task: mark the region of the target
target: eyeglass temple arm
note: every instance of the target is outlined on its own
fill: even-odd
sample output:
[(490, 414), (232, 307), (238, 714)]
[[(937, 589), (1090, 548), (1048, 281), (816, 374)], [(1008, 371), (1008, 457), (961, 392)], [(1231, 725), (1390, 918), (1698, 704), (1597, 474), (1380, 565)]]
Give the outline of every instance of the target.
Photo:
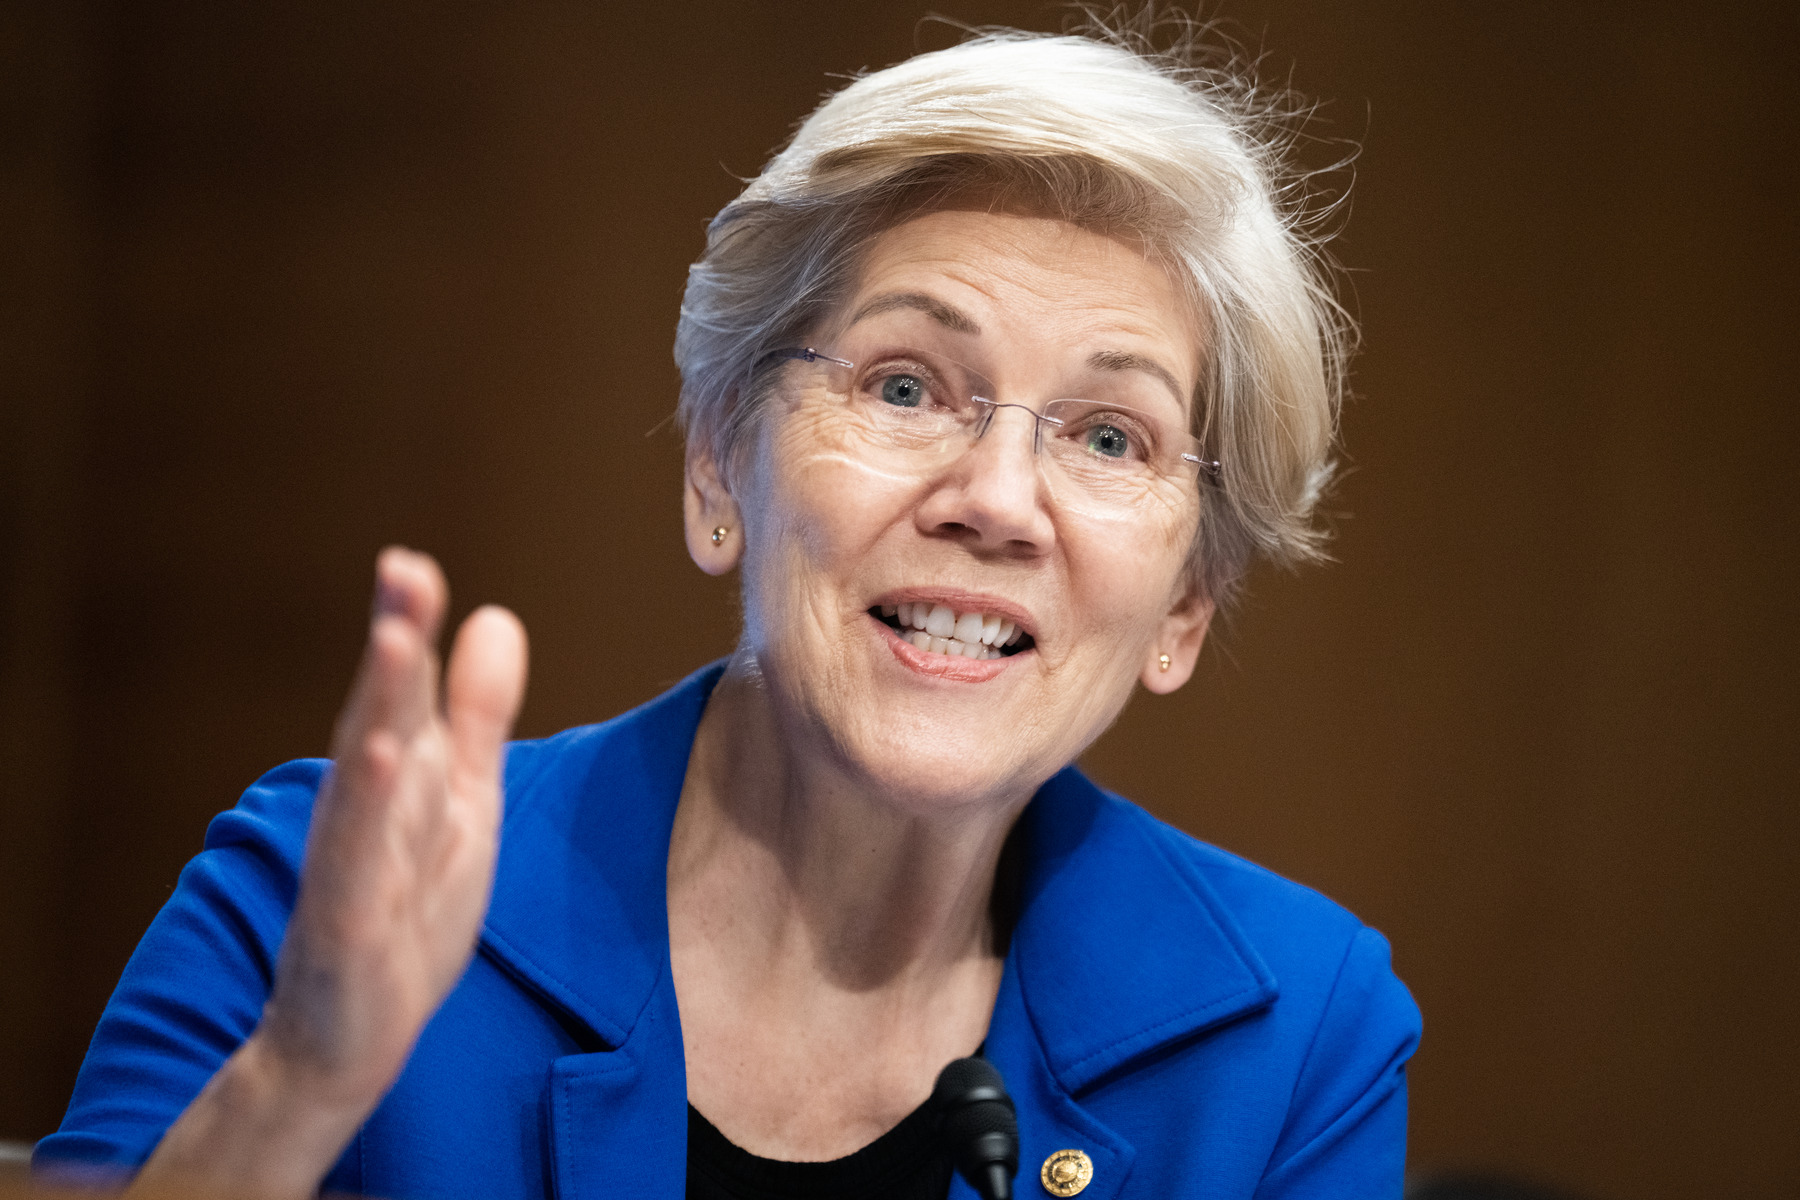
[(1219, 478), (1222, 472), (1222, 468), (1219, 460), (1208, 460), (1187, 452), (1183, 452), (1182, 458), (1199, 466), (1207, 475), (1215, 480)]
[(790, 359), (808, 362), (823, 361), (846, 368), (854, 368), (853, 362), (828, 355), (808, 346), (807, 348), (782, 348), (771, 350), (763, 355), (761, 361), (765, 362), (772, 359)]

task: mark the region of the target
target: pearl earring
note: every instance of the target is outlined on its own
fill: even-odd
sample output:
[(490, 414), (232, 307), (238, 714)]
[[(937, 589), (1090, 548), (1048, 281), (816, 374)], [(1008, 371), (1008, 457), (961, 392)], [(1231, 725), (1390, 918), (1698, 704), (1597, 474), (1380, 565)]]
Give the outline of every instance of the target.
[(1158, 662), (1160, 671), (1166, 672), (1170, 669), (1172, 661), (1170, 655), (1165, 653), (1159, 656)]
[(722, 544), (729, 531), (727, 527), (719, 526), (712, 531), (711, 538), (712, 543), (716, 546)]

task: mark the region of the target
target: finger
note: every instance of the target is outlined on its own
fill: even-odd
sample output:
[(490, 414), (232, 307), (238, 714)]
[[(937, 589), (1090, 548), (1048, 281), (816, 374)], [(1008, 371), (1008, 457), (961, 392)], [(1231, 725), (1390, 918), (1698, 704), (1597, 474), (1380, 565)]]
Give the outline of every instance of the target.
[(395, 786), (399, 756), (435, 716), (436, 658), (432, 643), (448, 596), (442, 574), (430, 556), (390, 546), (377, 559), (374, 612), (365, 649), (350, 695), (336, 727), (333, 748), (334, 768), (318, 814), (329, 827), (350, 822), (341, 832), (351, 838), (361, 822), (351, 814), (379, 807)]
[(376, 570), (375, 616), (392, 615), (403, 617), (414, 624), (428, 644), (435, 643), (439, 634), (448, 599), (448, 587), (440, 567), (430, 555), (398, 546), (388, 546), (378, 554)]
[(464, 622), (455, 639), (447, 672), (446, 705), (453, 789), (464, 795), (491, 789), (497, 794), (504, 749), (522, 700), (527, 675), (528, 649), (525, 629), (514, 614), (504, 608), (489, 605), (476, 610)]
[(334, 743), (332, 767), (317, 802), (309, 830), (306, 869), (308, 877), (321, 874), (338, 881), (330, 886), (341, 898), (370, 880), (357, 878), (360, 864), (378, 847), (389, 843), (390, 836), (377, 830), (398, 820), (407, 827), (416, 822), (416, 805), (405, 802), (418, 789), (402, 787), (408, 741), (394, 729), (395, 694), (405, 687), (407, 676), (420, 677), (418, 662), (425, 652), (415, 629), (401, 618), (384, 617), (372, 629), (353, 703), (340, 723)]
[(405, 738), (430, 717), (435, 685), (436, 660), (432, 650), (447, 602), (447, 590), (441, 570), (430, 556), (390, 545), (378, 556), (369, 640), (338, 727), (339, 753), (354, 752), (357, 744), (373, 729), (386, 728)]
[(418, 656), (406, 655), (394, 690), (384, 696), (390, 703), (387, 725), (403, 738), (410, 739), (436, 717), (439, 661), (436, 648), (448, 602), (448, 586), (442, 571), (433, 556), (398, 546), (386, 547), (377, 559), (376, 626), (388, 615), (404, 620), (416, 630), (424, 652)]

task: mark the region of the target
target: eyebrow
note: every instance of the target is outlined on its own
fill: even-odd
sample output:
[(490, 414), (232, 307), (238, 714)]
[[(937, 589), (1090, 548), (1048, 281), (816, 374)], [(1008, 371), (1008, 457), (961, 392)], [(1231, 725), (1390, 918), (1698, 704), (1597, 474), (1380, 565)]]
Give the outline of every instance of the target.
[(895, 292), (880, 295), (867, 302), (856, 312), (851, 321), (853, 325), (869, 317), (900, 309), (910, 309), (922, 312), (950, 330), (961, 334), (977, 335), (981, 332), (978, 324), (966, 314), (952, 305), (921, 292)]
[(1136, 370), (1148, 373), (1163, 383), (1179, 403), (1186, 405), (1187, 397), (1174, 374), (1157, 361), (1145, 355), (1124, 351), (1102, 350), (1089, 357), (1089, 366), (1094, 369), (1108, 371), (1125, 371)]
[[(921, 312), (952, 331), (967, 335), (980, 335), (980, 326), (960, 309), (923, 292), (892, 292), (876, 296), (859, 308), (851, 319), (851, 326), (869, 317), (896, 310), (907, 309)], [(1164, 384), (1178, 403), (1186, 405), (1187, 397), (1175, 375), (1153, 358), (1130, 351), (1102, 350), (1091, 355), (1088, 361), (1091, 369), (1116, 372), (1136, 370), (1145, 372)]]

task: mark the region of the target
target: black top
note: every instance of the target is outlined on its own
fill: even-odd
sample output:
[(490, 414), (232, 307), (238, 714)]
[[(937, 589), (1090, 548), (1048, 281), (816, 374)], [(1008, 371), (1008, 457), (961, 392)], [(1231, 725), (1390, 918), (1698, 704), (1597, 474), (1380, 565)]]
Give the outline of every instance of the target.
[[(686, 1200), (946, 1200), (954, 1166), (940, 1143), (938, 1107), (929, 1098), (892, 1129), (850, 1156), (826, 1162), (789, 1162), (758, 1157), (733, 1144), (693, 1106), (689, 1104)], [(1016, 823), (1003, 846), (989, 903), (997, 955), (1005, 958), (1020, 906), (1023, 822)]]
[(888, 1132), (846, 1157), (824, 1162), (790, 1162), (757, 1157), (732, 1143), (690, 1104), (688, 1110), (687, 1200), (912, 1200), (946, 1200), (953, 1166), (939, 1143), (936, 1110), (929, 1099)]

